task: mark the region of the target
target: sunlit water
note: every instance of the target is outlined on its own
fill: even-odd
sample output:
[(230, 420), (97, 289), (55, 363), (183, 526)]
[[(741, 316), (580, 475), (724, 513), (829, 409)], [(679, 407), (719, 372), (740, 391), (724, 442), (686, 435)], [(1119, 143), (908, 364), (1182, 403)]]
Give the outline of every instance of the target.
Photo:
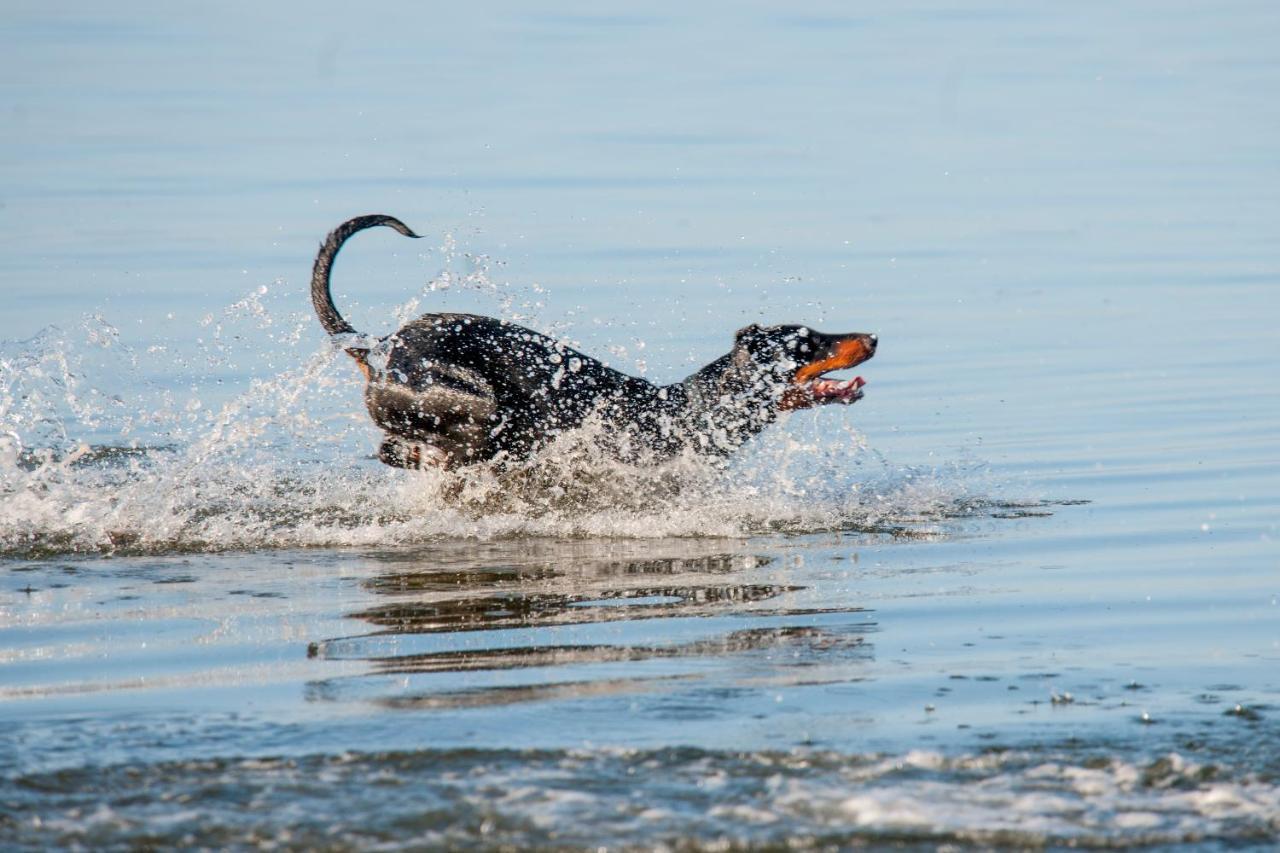
[[(1280, 347), (1279, 17), (1271, 5), (994, 8), (944, 3), (865, 8), (709, 5), (613, 16), (593, 7), (418, 11), (253, 7), (204, 12), (14, 9), (3, 31), (0, 313), (0, 846), (581, 847), (1064, 845), (1271, 846), (1280, 836)], [(425, 310), (475, 310), (535, 326), (631, 372), (672, 382), (727, 350), (735, 328), (757, 320), (879, 333), (864, 401), (789, 417), (723, 467), (688, 458), (661, 468), (620, 467), (596, 456), (588, 429), (514, 471), (404, 472), (379, 465), (354, 366), (322, 338), (305, 290), (316, 241), (346, 216), (377, 211), (400, 216), (429, 240), (370, 232), (354, 239), (335, 267), (335, 299), (361, 330), (379, 334)]]

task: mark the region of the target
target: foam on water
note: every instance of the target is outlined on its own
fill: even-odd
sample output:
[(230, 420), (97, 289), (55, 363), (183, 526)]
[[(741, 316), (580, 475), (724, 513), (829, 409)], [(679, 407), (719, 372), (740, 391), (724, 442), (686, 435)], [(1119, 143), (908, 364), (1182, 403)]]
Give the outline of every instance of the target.
[[(73, 333), (50, 327), (29, 341), (0, 343), (0, 552), (14, 555), (68, 552), (160, 552), (244, 548), (417, 543), (440, 537), (565, 536), (741, 536), (764, 532), (856, 531), (872, 535), (931, 535), (950, 517), (972, 513), (982, 503), (970, 494), (973, 468), (898, 469), (873, 452), (837, 411), (808, 414), (772, 429), (726, 466), (688, 457), (658, 467), (619, 465), (597, 451), (598, 423), (563, 437), (533, 461), (501, 471), (474, 467), (463, 473), (395, 471), (370, 456), (377, 439), (358, 399), (359, 378), (335, 346), (312, 350), (303, 333), (315, 321), (307, 312), (271, 310), (265, 286), (197, 324), (193, 354), (185, 335), (135, 345), (100, 315), (88, 316)], [(461, 278), (438, 277), (427, 289), (460, 286), (497, 292), (481, 272)], [(510, 297), (502, 297), (502, 314), (529, 322)], [(306, 298), (285, 288), (280, 298), (292, 309)], [(402, 319), (416, 313), (416, 299), (397, 313)]]
[[(891, 843), (896, 847), (931, 849), (942, 842), (1023, 847), (1067, 845), (1121, 848), (1192, 842), (1263, 843), (1280, 831), (1280, 786), (1262, 776), (1187, 759), (1180, 754), (1086, 759), (1045, 751), (1007, 751), (949, 756), (919, 750), (900, 755), (607, 749), (563, 751), (470, 750), (192, 761), (27, 774), (4, 793), (23, 817), (0, 827), (0, 837), (19, 844), (53, 843), (98, 845), (195, 841), (234, 844), (267, 838), (287, 845), (426, 846), (639, 845), (654, 849), (721, 849), (782, 843), (797, 849), (828, 849), (846, 844)], [(138, 794), (165, 790), (164, 801)]]

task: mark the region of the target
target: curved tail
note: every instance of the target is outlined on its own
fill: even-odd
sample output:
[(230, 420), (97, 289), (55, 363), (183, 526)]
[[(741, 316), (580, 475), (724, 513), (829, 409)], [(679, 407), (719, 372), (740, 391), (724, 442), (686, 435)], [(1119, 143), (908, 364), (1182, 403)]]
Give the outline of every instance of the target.
[(346, 240), (358, 232), (368, 228), (385, 225), (408, 237), (415, 238), (420, 237), (396, 218), (386, 215), (375, 214), (356, 217), (345, 222), (332, 231), (326, 238), (320, 249), (314, 264), (311, 286), (311, 296), (314, 308), (325, 331), (331, 335), (355, 333), (355, 329), (340, 315), (333, 303), (330, 291), (330, 273), (333, 261)]

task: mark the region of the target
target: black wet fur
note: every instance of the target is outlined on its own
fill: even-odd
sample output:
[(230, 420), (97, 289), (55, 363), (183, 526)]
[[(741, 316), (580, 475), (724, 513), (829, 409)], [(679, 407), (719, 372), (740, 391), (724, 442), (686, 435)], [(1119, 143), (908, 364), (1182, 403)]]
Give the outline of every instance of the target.
[[(600, 418), (602, 440), (613, 457), (631, 461), (663, 461), (687, 449), (704, 455), (727, 456), (776, 419), (784, 394), (797, 389), (794, 381), (797, 370), (828, 358), (841, 342), (858, 341), (869, 358), (877, 342), (872, 334), (827, 335), (802, 326), (749, 326), (737, 332), (733, 350), (679, 383), (662, 386), (620, 372), (549, 337), (506, 321), (477, 314), (425, 314), (368, 348), (348, 347), (367, 375), (366, 404), (373, 421), (387, 433), (378, 454), (382, 462), (399, 467), (453, 467), (491, 460), (526, 459), (561, 433), (581, 426), (588, 417)], [(334, 336), (356, 332), (338, 313), (330, 298), (329, 279), (332, 262), (346, 239), (363, 229), (383, 224), (409, 237), (418, 236), (394, 217), (376, 215), (353, 218), (328, 235), (315, 262), (311, 292), (313, 304), (325, 330)]]

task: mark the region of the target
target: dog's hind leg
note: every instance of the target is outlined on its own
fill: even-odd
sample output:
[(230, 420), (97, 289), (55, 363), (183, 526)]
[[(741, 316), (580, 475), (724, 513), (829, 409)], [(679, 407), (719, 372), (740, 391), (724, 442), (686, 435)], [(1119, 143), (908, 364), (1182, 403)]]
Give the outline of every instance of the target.
[(493, 392), (481, 377), (468, 384), (457, 370), (442, 371), (437, 376), (423, 370), (411, 374), (404, 371), (393, 381), (384, 380), (370, 383), (366, 390), (366, 404), (374, 422), (384, 430), (385, 437), (377, 458), (389, 465), (412, 468), (447, 467), (485, 460), (493, 455), (490, 439), (496, 402)]

